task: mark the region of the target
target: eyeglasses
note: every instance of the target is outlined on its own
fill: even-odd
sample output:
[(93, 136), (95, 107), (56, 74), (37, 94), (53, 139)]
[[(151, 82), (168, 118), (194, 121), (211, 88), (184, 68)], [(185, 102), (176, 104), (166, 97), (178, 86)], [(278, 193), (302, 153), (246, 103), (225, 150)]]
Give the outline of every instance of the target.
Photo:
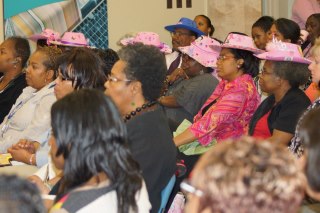
[(267, 72), (267, 71), (263, 69), (261, 72), (262, 77), (263, 76), (268, 75), (272, 75), (274, 73)]
[(175, 36), (181, 37), (182, 36), (191, 36), (191, 34), (190, 33), (178, 32), (172, 31), (174, 32), (170, 32), (170, 33), (172, 37)]
[(183, 180), (185, 181), (181, 182), (180, 187), (184, 193), (190, 193), (195, 195), (199, 197), (203, 196), (204, 192), (203, 194), (203, 191), (200, 190), (191, 185), (189, 181), (187, 180)]
[(229, 58), (236, 58), (234, 56), (228, 55), (230, 56), (224, 55), (217, 57), (217, 60), (219, 60), (223, 61)]
[(113, 82), (120, 82), (121, 81), (126, 82), (130, 82), (133, 80), (125, 79), (119, 79), (113, 76), (109, 75), (108, 74), (107, 79), (108, 81)]
[(59, 73), (57, 78), (61, 80), (62, 81), (72, 81), (72, 79), (68, 77), (63, 76), (61, 73)]

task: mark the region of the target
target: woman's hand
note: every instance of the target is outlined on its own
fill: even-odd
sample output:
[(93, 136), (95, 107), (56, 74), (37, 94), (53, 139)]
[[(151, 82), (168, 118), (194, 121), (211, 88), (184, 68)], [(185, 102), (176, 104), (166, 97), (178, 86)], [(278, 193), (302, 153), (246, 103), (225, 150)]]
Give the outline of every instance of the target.
[(32, 162), (32, 165), (34, 165), (35, 161), (33, 154), (28, 151), (25, 149), (17, 148), (15, 145), (7, 150), (12, 156), (13, 160), (21, 162), (28, 164), (30, 164), (30, 158)]
[(170, 84), (172, 84), (177, 80), (181, 78), (183, 79), (187, 79), (189, 78), (186, 74), (182, 68), (178, 68), (174, 70), (171, 75), (168, 76), (168, 79), (167, 79)]
[(35, 141), (30, 141), (25, 139), (21, 139), (18, 143), (13, 146), (14, 148), (19, 149), (24, 149), (28, 151), (29, 153), (34, 154), (35, 154), (35, 153), (38, 149), (40, 147), (40, 143)]

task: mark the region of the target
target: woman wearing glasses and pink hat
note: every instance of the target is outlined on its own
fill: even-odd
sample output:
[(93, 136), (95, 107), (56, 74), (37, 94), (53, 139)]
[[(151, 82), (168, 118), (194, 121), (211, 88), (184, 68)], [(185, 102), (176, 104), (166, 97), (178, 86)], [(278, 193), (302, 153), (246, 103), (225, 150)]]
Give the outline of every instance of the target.
[(287, 145), (293, 136), (298, 119), (302, 113), (310, 103), (310, 101), (303, 91), (299, 89), (299, 86), (304, 84), (308, 79), (310, 74), (308, 70), (308, 66), (311, 62), (303, 57), (300, 46), (294, 44), (275, 41), (267, 45), (267, 52), (256, 55), (258, 58), (266, 60), (262, 72), (259, 77), (259, 84), (262, 90), (270, 94), (270, 96), (263, 101), (255, 113), (250, 123), (249, 130), (249, 135), (259, 138), (267, 139), (271, 141)]
[[(167, 117), (169, 118), (172, 130), (176, 130), (179, 125), (185, 119), (191, 122), (204, 103), (210, 96), (219, 82), (217, 78), (212, 75), (212, 67), (216, 67), (217, 58), (221, 49), (219, 42), (209, 37), (201, 36), (189, 46), (185, 47), (179, 47), (179, 50), (183, 53), (182, 58), (182, 64), (178, 71), (181, 74), (174, 75), (177, 70), (167, 78), (166, 85), (168, 90), (164, 96), (160, 97), (159, 102), (164, 107)], [(215, 49), (211, 48), (212, 45), (218, 45)]]
[[(216, 142), (220, 142), (228, 138), (237, 138), (246, 133), (246, 128), (250, 120), (260, 101), (259, 95), (254, 84), (253, 79), (258, 73), (258, 64), (257, 59), (253, 56), (253, 52), (261, 52), (254, 45), (252, 38), (243, 34), (237, 33), (229, 33), (225, 41), (221, 46), (222, 48), (217, 63), (217, 75), (222, 79), (212, 94), (195, 117), (194, 116), (193, 124), (180, 134), (174, 137), (174, 142), (177, 147), (188, 144), (203, 147), (202, 153), (206, 151)], [(192, 169), (193, 165), (189, 165), (189, 169)]]

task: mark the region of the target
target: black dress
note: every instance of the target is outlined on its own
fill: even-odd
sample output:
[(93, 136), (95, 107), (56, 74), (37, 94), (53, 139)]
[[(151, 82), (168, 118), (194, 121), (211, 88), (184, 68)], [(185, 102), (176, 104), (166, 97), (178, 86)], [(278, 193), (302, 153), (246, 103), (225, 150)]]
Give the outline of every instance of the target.
[(22, 92), (22, 91), (27, 85), (25, 78), (25, 74), (23, 73), (21, 74), (10, 82), (6, 88), (1, 92), (0, 93), (0, 123), (2, 123), (5, 117), (9, 112), (16, 100), (20, 95)]
[(161, 107), (158, 106), (154, 111), (145, 112), (130, 119), (127, 123), (128, 137), (129, 147), (135, 160), (139, 163), (144, 180), (145, 180), (152, 208), (151, 212), (158, 212), (161, 201), (161, 191), (166, 186), (170, 179), (175, 174), (176, 168), (176, 160), (177, 150), (173, 141), (173, 136), (169, 128), (167, 119)]

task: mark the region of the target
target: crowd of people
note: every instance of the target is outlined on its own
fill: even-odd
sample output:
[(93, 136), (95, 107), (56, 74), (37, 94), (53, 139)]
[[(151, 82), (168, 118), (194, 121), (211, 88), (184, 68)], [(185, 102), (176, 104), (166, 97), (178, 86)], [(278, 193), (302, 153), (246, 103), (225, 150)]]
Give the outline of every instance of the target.
[[(59, 33), (49, 29), (28, 38), (14, 37), (7, 38), (0, 46), (0, 153), (10, 153), (13, 169), (16, 164), (38, 167), (38, 171), (24, 180), (13, 176), (0, 176), (0, 184), (10, 196), (0, 192), (0, 209), (7, 212), (11, 208), (18, 213), (24, 204), (33, 212), (167, 212), (182, 212), (181, 197), (186, 212), (298, 212), (299, 208), (307, 210), (309, 204), (316, 205), (320, 200), (320, 183), (318, 166), (320, 139), (318, 127), (320, 123), (320, 17), (319, 13), (309, 15), (304, 28), (310, 33), (306, 40), (301, 38), (299, 25), (294, 21), (284, 18), (274, 19), (269, 16), (261, 16), (252, 26), (252, 37), (240, 32), (229, 32), (223, 42), (214, 38), (215, 27), (206, 15), (198, 15), (193, 20), (183, 17), (176, 23), (164, 27), (172, 36), (172, 47), (162, 42), (158, 34), (153, 32), (140, 32), (123, 38), (117, 43), (121, 46), (118, 52), (90, 47), (84, 35), (77, 32), (65, 32), (61, 38)], [(31, 53), (28, 39), (37, 43), (37, 49)], [(168, 187), (170, 196), (163, 195)], [(21, 198), (13, 193), (22, 193)], [(6, 170), (2, 167), (0, 173)]]

